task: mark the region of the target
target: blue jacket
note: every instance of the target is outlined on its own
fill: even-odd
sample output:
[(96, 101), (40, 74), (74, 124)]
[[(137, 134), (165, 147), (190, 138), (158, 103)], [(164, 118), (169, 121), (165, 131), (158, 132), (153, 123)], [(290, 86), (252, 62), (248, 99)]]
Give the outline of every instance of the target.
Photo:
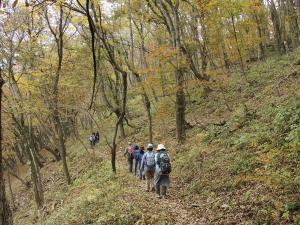
[(136, 158), (140, 165), (141, 165), (142, 160), (144, 155), (144, 151), (142, 150), (141, 149), (138, 153)]
[(138, 160), (138, 158), (140, 150), (138, 149), (134, 149), (133, 152), (134, 159)]

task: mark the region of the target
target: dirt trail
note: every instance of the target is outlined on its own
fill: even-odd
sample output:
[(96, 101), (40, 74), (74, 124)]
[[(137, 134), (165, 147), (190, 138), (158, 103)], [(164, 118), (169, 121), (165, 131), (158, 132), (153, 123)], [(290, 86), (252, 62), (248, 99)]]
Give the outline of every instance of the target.
[[(155, 205), (159, 208), (159, 211), (163, 211), (167, 213), (172, 218), (173, 222), (172, 224), (177, 225), (184, 225), (182, 224), (189, 225), (202, 225), (207, 224), (201, 221), (201, 218), (196, 218), (193, 214), (193, 209), (189, 207), (177, 197), (181, 194), (181, 193), (177, 191), (174, 187), (170, 187), (167, 199), (158, 199), (156, 194), (154, 193), (149, 193), (149, 194), (154, 200)], [(145, 186), (144, 182), (140, 182), (138, 187), (145, 188)], [(149, 199), (145, 199), (146, 202)]]
[[(149, 208), (155, 208), (155, 211), (163, 212), (169, 218), (172, 220), (172, 225), (202, 225), (206, 224), (202, 219), (197, 216), (193, 215), (193, 209), (184, 202), (180, 200), (178, 196), (182, 193), (174, 187), (171, 186), (168, 191), (168, 199), (158, 199), (156, 193), (148, 192), (150, 193), (144, 192), (146, 185), (146, 181), (141, 181), (137, 178), (130, 183), (129, 189), (133, 189), (142, 190), (142, 194), (139, 197), (139, 201), (142, 202), (143, 207), (147, 210)], [(128, 174), (127, 176), (132, 176)]]
[[(146, 181), (142, 181), (137, 178), (135, 178), (133, 174), (125, 173), (125, 174), (131, 182), (129, 182), (130, 187), (127, 187), (128, 190), (132, 189), (139, 190), (139, 201), (143, 206), (143, 211), (150, 209), (155, 209), (155, 211), (163, 212), (167, 217), (171, 219), (173, 225), (202, 225), (206, 224), (200, 215), (195, 216), (194, 209), (185, 202), (182, 201), (179, 196), (183, 194), (181, 189), (176, 187), (176, 181), (172, 180), (172, 175), (171, 178), (171, 184), (168, 190), (168, 199), (158, 199), (156, 193), (150, 192), (145, 192), (146, 186)], [(119, 164), (119, 170), (127, 171), (127, 167), (126, 160), (122, 160), (123, 162)], [(121, 159), (121, 155), (118, 155), (120, 161)]]

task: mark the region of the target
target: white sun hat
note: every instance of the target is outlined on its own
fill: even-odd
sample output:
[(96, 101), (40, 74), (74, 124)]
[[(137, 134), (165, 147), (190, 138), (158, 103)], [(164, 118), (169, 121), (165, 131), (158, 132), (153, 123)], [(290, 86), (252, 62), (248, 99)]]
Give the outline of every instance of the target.
[(158, 150), (163, 150), (164, 149), (165, 151), (165, 146), (162, 144), (158, 144), (157, 149)]

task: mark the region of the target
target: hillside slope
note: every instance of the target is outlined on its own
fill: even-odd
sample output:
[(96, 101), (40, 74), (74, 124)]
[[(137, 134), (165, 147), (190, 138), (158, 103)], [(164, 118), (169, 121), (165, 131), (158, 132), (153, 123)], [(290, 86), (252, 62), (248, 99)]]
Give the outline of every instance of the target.
[[(173, 104), (169, 97), (161, 98), (154, 111), (154, 141), (165, 143), (172, 155), (174, 170), (172, 174), (172, 186), (170, 190), (170, 200), (158, 201), (153, 194), (144, 193), (144, 183), (127, 174), (125, 162), (119, 151), (118, 160), (118, 172), (115, 176), (110, 170), (109, 149), (104, 145), (97, 147), (97, 157), (91, 157), (83, 148), (70, 144), (68, 149), (70, 166), (74, 181), (71, 186), (65, 186), (59, 163), (50, 163), (42, 170), (46, 192), (46, 206), (38, 219), (35, 213), (33, 202), (28, 199), (14, 215), (16, 225), (38, 224), (42, 225), (67, 224), (79, 225), (88, 224), (300, 224), (299, 204), (300, 172), (299, 158), (300, 146), (300, 67), (298, 63), (300, 52), (296, 51), (290, 55), (272, 58), (264, 62), (251, 65), (247, 74), (247, 83), (239, 73), (228, 73), (212, 74), (216, 82), (211, 86), (212, 91), (206, 96), (196, 84), (194, 88), (188, 89), (188, 110), (187, 121), (190, 125), (185, 146), (178, 146), (175, 142), (172, 112), (162, 110)], [(138, 131), (130, 130), (131, 136), (119, 145), (123, 147), (128, 140), (145, 143), (147, 139), (144, 118), (139, 111), (132, 121), (137, 126), (142, 127)], [(16, 196), (19, 201), (24, 201), (22, 197), (28, 195), (29, 190), (23, 190), (22, 196)], [(218, 85), (221, 78), (222, 86)]]

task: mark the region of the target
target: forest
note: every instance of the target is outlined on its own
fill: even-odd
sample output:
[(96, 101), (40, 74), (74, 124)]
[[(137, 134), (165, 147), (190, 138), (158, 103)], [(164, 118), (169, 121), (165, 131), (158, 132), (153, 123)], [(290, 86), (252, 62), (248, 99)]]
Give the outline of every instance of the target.
[[(30, 225), (147, 224), (300, 224), (300, 163), (300, 0), (0, 0), (0, 225)], [(170, 198), (163, 200), (156, 199), (152, 193), (144, 194), (145, 184), (127, 173), (127, 167), (123, 152), (129, 141), (146, 147), (148, 143), (164, 144), (171, 156), (172, 167), (170, 192)], [(89, 135), (96, 131), (100, 131), (100, 143), (94, 147), (89, 145)]]

